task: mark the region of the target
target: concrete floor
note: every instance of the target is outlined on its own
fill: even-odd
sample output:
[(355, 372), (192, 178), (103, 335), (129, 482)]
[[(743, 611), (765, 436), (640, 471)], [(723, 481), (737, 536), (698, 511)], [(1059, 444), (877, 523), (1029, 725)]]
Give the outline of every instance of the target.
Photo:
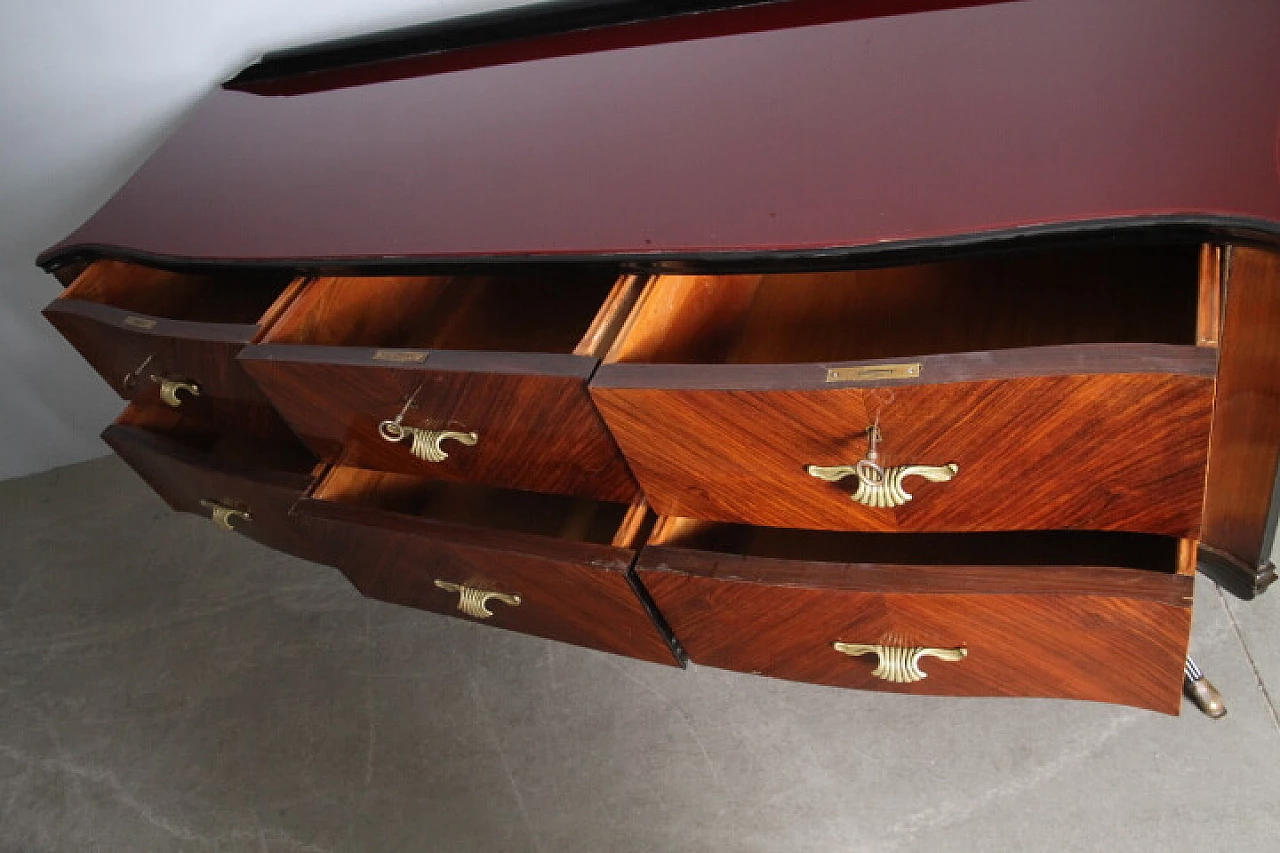
[(914, 699), (786, 683), (696, 667), (680, 672), (361, 599), (337, 572), (272, 553), (195, 517), (174, 515), (117, 460), (106, 458), (0, 486), (0, 851), (541, 851), (545, 853), (620, 851), (1062, 851), (1274, 851), (1280, 848), (1280, 817), (1272, 801), (1280, 780), (1280, 725), (1265, 685), (1280, 699), (1280, 592), (1244, 605), (1200, 580), (1192, 652), (1230, 701), (1230, 716), (1215, 723), (1188, 707), (1179, 719), (1123, 708), (1065, 701)]

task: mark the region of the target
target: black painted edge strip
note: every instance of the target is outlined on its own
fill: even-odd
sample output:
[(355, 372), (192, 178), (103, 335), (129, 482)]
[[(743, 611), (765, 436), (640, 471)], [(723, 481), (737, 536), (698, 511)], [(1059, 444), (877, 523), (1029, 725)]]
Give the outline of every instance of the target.
[[(1264, 529), (1262, 545), (1260, 551), (1264, 560), (1268, 560), (1270, 554), (1274, 553), (1278, 523), (1280, 523), (1280, 464), (1278, 464), (1274, 479), (1267, 520)], [(1256, 592), (1265, 591), (1266, 585)], [(1265, 572), (1265, 568), (1261, 571)]]
[[(860, 361), (805, 364), (670, 364), (618, 363), (601, 365), (592, 379), (592, 387), (607, 389), (743, 391), (825, 391), (942, 384), (1033, 377), (1094, 375), (1163, 374), (1212, 379), (1216, 374), (1218, 354), (1215, 348), (1161, 344), (1126, 343), (1068, 344), (1064, 345), (930, 355)], [(919, 376), (911, 379), (826, 382), (827, 370), (834, 367), (897, 364), (916, 361), (922, 365)]]
[[(386, 531), (408, 536), (421, 536), (432, 543), (487, 552), (514, 553), (524, 557), (568, 561), (606, 572), (626, 573), (634, 561), (634, 551), (605, 544), (565, 539), (555, 535), (510, 530), (459, 521), (448, 521), (328, 498), (316, 498), (313, 491), (297, 500), (292, 515), (315, 518), (368, 530)], [(343, 467), (339, 464), (330, 469), (330, 475)], [(431, 483), (431, 477), (419, 477), (423, 483)], [(502, 492), (502, 487), (489, 487)]]
[(641, 549), (637, 549), (637, 553), (625, 575), (627, 582), (649, 617), (680, 668), (687, 669), (689, 658), (679, 639), (636, 572), (635, 566), (639, 559)]
[(530, 254), (308, 258), (235, 259), (169, 255), (98, 243), (68, 243), (44, 251), (35, 262), (49, 273), (67, 265), (103, 258), (114, 258), (172, 270), (292, 270), (295, 275), (394, 274), (470, 272), (514, 266), (535, 267), (593, 266), (640, 274), (767, 272), (776, 270), (807, 271), (860, 268), (931, 261), (955, 257), (1085, 242), (1192, 243), (1222, 237), (1238, 244), (1280, 248), (1280, 221), (1251, 217), (1212, 214), (1186, 215), (1160, 214), (1070, 221), (842, 247), (794, 249), (632, 253)]
[(430, 55), (503, 42), (703, 12), (775, 3), (781, 0), (604, 0), (554, 0), (510, 8), (499, 9), (293, 48), (271, 51), (222, 85), (227, 88), (241, 88), (253, 84), (316, 73)]
[[(742, 554), (734, 551), (664, 544), (647, 546), (636, 565), (642, 581), (645, 573), (666, 573), (721, 582), (794, 589), (821, 589), (854, 593), (893, 592), (906, 594), (1003, 595), (1054, 595), (1092, 597), (1101, 595), (1151, 601), (1189, 609), (1193, 577), (1119, 565), (966, 565), (936, 564), (924, 566), (856, 561), (856, 554), (846, 562)], [(777, 576), (805, 566), (816, 570), (801, 581)], [(960, 538), (978, 535), (1002, 535), (1021, 531), (927, 534)], [(894, 533), (873, 535), (909, 536), (918, 534)], [(841, 535), (839, 531), (807, 531)], [(975, 581), (975, 574), (986, 581)]]
[[(246, 361), (320, 363), (384, 370), (404, 370), (418, 372), (455, 372), (542, 376), (554, 376), (585, 381), (596, 369), (598, 358), (564, 353), (515, 352), (441, 349), (423, 350), (390, 346), (384, 347), (353, 347), (260, 342), (241, 349), (238, 359)], [(381, 351), (425, 353), (422, 361), (403, 362), (379, 360), (374, 356)]]
[[(185, 340), (213, 343), (248, 344), (260, 330), (258, 324), (228, 323), (182, 320), (144, 314), (106, 304), (71, 298), (58, 298), (43, 309), (46, 314), (74, 315), (124, 333), (156, 337), (181, 338)], [(137, 325), (129, 323), (129, 319), (141, 319), (147, 324)]]

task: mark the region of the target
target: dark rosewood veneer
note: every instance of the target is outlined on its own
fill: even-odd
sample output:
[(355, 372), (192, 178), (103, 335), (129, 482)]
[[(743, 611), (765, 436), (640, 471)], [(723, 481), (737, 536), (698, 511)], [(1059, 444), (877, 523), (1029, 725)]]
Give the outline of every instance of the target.
[(1280, 78), (1280, 4), (1199, 0), (821, 3), (816, 0), (579, 3), (574, 0), (270, 56), (211, 94), (99, 213), (38, 260), (67, 286), (44, 314), (128, 405), (102, 436), (175, 510), (205, 515), (226, 531), (337, 569), (368, 597), (664, 665), (700, 664), (819, 684), (921, 695), (1062, 697), (1178, 712), (1197, 567), (1245, 599), (1271, 583), (1280, 429), (1280, 130), (1270, 82)]

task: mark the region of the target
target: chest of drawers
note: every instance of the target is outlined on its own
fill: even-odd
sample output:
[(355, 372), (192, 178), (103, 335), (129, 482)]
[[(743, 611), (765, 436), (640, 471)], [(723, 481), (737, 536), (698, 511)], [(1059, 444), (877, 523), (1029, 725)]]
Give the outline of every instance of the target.
[[(1136, 164), (1116, 187), (1099, 179), (1018, 189), (1011, 157), (1034, 145), (1043, 110), (973, 137), (952, 181), (882, 187), (881, 170), (904, 176), (949, 156), (922, 143), (867, 150), (847, 121), (820, 122), (841, 71), (883, 72), (923, 58), (939, 32), (1008, 64), (1019, 51), (984, 28), (999, 21), (1044, 46), (1079, 16), (1114, 16), (1113, 48), (1136, 37), (1138, 15), (1028, 3), (867, 17), (795, 1), (578, 28), (568, 7), (387, 36), (378, 62), (352, 66), (347, 45), (269, 58), (217, 92), (92, 221), (40, 259), (69, 286), (45, 314), (128, 404), (103, 437), (174, 508), (343, 572), (367, 596), (663, 664), (693, 662), (800, 681), (917, 694), (1066, 697), (1178, 711), (1197, 566), (1247, 598), (1266, 589), (1280, 429), (1280, 186), (1248, 189), (1266, 170), (1257, 152), (1203, 181), (1151, 183)], [(724, 98), (777, 105), (785, 92), (796, 137), (779, 163), (778, 137), (743, 134), (760, 116), (722, 111)], [(1133, 128), (1099, 143), (1098, 177), (1134, 157)], [(915, 100), (881, 121), (881, 134), (903, 134), (938, 104)], [(997, 169), (993, 194), (956, 205), (982, 167)], [(851, 49), (869, 35), (891, 39), (904, 55)], [(848, 108), (873, 104), (878, 93), (866, 85), (842, 94)], [(752, 60), (731, 86), (714, 70), (729, 59)], [(1124, 87), (1099, 109), (1120, 114), (1138, 94)], [(560, 34), (492, 42), (516, 25)], [(675, 88), (667, 75), (701, 62), (705, 72)], [(1153, 134), (1168, 117), (1148, 110), (1133, 125)], [(1188, 169), (1213, 143), (1181, 146)], [(659, 108), (667, 134), (637, 130)], [(1006, 99), (985, 90), (976, 108), (1004, 109)], [(662, 89), (662, 102), (634, 86), (636, 73)], [(527, 128), (519, 146), (493, 143), (514, 127)], [(724, 138), (719, 159), (697, 164), (709, 143)], [(1248, 127), (1256, 111), (1242, 102), (1231, 117)], [(1260, 66), (1277, 60), (1243, 46), (1241, 55)], [(1209, 14), (1187, 3), (1182, 22)]]

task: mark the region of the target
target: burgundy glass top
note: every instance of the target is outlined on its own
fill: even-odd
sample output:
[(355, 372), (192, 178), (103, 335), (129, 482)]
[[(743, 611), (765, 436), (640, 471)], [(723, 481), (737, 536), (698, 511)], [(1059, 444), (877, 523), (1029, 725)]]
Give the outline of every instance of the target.
[(454, 57), (417, 76), (367, 74), (314, 91), (272, 95), (217, 89), (97, 215), (40, 259), (47, 264), (78, 253), (119, 252), (179, 260), (285, 262), (465, 261), (525, 257), (678, 257), (839, 250), (982, 238), (1024, 229), (1066, 231), (1099, 223), (1156, 222), (1222, 225), (1280, 239), (1280, 4), (1271, 0), (1031, 0), (872, 17), (831, 15), (833, 3), (795, 2), (667, 19), (663, 38), (626, 39), (616, 27), (578, 33), (573, 49), (539, 51), (522, 42), (484, 47), (486, 66)]

